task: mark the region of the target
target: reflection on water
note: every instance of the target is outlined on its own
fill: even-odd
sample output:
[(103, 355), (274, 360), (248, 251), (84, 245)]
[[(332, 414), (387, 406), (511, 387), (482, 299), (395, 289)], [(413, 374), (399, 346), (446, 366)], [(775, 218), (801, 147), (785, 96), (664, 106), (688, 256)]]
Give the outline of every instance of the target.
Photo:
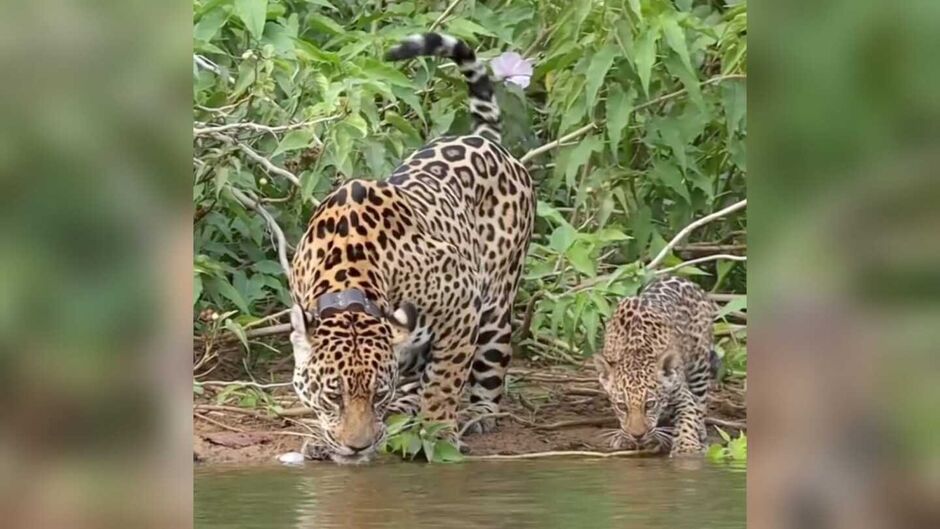
[(565, 528), (574, 527), (607, 528), (640, 527), (644, 528), (745, 527), (745, 472), (715, 466), (700, 460), (653, 459), (500, 461), (440, 465), (385, 463), (354, 467), (312, 463), (303, 468), (196, 469), (194, 488), (194, 520), (196, 528), (263, 528), (348, 529), (440, 527), (444, 529), (510, 527)]

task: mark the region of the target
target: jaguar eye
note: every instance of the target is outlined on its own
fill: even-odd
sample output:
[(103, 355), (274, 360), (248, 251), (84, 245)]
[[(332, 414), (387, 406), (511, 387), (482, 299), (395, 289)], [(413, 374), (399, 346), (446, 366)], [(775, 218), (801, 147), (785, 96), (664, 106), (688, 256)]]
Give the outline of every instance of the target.
[(338, 403), (342, 401), (342, 394), (339, 390), (327, 388), (323, 391), (322, 395), (328, 402), (333, 403)]
[(383, 402), (387, 397), (389, 393), (389, 387), (384, 387), (376, 390), (373, 399), (375, 403)]
[(655, 399), (648, 399), (645, 404), (645, 408), (647, 411), (651, 410), (656, 406), (657, 402)]

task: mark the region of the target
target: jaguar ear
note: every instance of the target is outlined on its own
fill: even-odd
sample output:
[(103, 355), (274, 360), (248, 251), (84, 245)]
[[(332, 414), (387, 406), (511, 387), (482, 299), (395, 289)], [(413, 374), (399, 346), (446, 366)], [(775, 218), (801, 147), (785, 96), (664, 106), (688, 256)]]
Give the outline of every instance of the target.
[(397, 346), (407, 341), (416, 326), (417, 320), (417, 309), (411, 302), (402, 302), (392, 313), (387, 315), (387, 318), (392, 327), (393, 335), (392, 337), (393, 345)]

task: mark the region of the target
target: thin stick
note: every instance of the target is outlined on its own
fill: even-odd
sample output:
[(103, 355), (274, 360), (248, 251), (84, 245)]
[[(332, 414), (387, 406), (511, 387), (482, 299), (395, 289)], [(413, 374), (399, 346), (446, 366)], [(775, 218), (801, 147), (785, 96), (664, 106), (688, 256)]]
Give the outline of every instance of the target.
[(436, 20), (429, 26), (429, 31), (433, 31), (442, 24), (445, 18), (450, 15), (455, 8), (462, 0), (454, 0)]
[(705, 423), (711, 425), (737, 429), (738, 430), (747, 430), (747, 424), (743, 422), (730, 421), (716, 418), (709, 417), (705, 419)]
[(555, 451), (539, 452), (519, 454), (497, 454), (473, 456), (466, 456), (465, 459), (470, 460), (502, 460), (525, 459), (532, 459), (554, 457), (573, 457), (604, 458), (634, 456), (647, 455), (656, 452), (647, 450), (629, 450), (627, 451), (606, 452), (586, 451)]
[(287, 242), (283, 231), (268, 211), (256, 201), (252, 199), (233, 186), (228, 186), (233, 196), (246, 207), (253, 209), (261, 215), (268, 224), (276, 238), (279, 260), (283, 270), (288, 280), (288, 284), (292, 284), (291, 271), (289, 261), (287, 255)]
[(734, 261), (747, 261), (747, 257), (727, 254), (717, 254), (694, 259), (683, 262), (675, 266), (660, 270), (655, 272), (656, 275), (661, 275), (669, 273), (682, 268), (705, 262), (720, 260), (722, 259)]
[(745, 207), (747, 203), (747, 198), (729, 206), (719, 211), (701, 218), (691, 223), (681, 230), (659, 253), (646, 267), (649, 270), (653, 270), (659, 266), (673, 248), (693, 230), (716, 219)]
[(248, 328), (253, 327), (265, 322), (278, 319), (283, 316), (290, 314), (290, 309), (284, 309), (282, 310), (247, 324), (243, 325), (243, 328)]
[(228, 386), (233, 385), (251, 387), (262, 389), (291, 386), (290, 382), (264, 384), (253, 382), (241, 381), (235, 380), (237, 381), (194, 381), (194, 385), (207, 386)]
[(518, 160), (523, 164), (534, 157), (557, 147), (563, 143), (574, 139), (596, 128), (596, 125), (592, 122), (579, 129), (556, 140), (541, 146), (530, 151)]
[(544, 425), (536, 425), (535, 428), (541, 430), (551, 430), (577, 426), (611, 426), (616, 424), (616, 419), (609, 417), (596, 417), (598, 418), (580, 419), (565, 421), (561, 421)]

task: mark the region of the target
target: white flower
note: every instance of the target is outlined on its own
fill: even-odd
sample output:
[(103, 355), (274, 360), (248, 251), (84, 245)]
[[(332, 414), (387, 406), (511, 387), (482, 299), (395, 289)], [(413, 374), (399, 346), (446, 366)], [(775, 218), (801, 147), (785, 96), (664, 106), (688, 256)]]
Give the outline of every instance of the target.
[(534, 59), (525, 59), (516, 52), (507, 52), (490, 61), (490, 65), (494, 75), (497, 80), (505, 80), (505, 82), (514, 84), (524, 89), (529, 85), (533, 70)]

